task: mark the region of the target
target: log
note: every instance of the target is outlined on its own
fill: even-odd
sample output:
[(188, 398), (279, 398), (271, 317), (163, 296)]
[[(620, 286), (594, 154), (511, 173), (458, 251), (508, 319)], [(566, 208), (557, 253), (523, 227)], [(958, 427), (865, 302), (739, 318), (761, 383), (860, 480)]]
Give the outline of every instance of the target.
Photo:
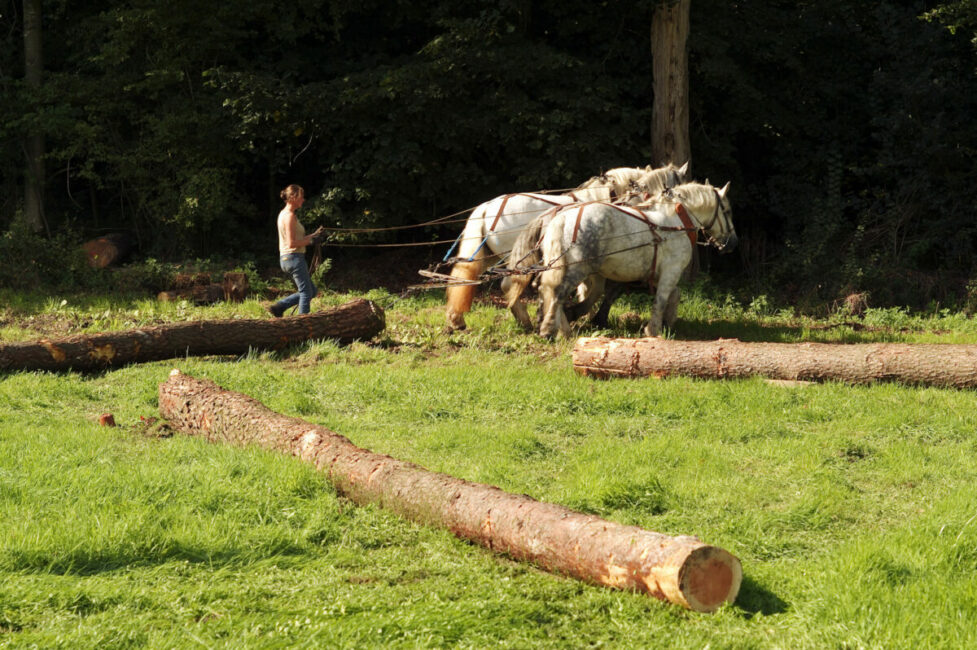
[(342, 343), (370, 339), (385, 328), (384, 310), (370, 300), (358, 299), (338, 307), (305, 315), (275, 319), (252, 319), (216, 320), (176, 323), (125, 331), (73, 336), (62, 339), (0, 344), (0, 370), (43, 370), (58, 371), (71, 369), (85, 371), (184, 356), (244, 354), (251, 349), (280, 349), (292, 344), (313, 339), (334, 339)]
[(736, 598), (743, 573), (738, 559), (723, 549), (704, 544), (694, 537), (673, 537), (579, 513), (561, 506), (536, 501), (527, 496), (509, 494), (494, 486), (475, 483), (427, 470), (422, 467), (356, 447), (346, 438), (326, 428), (274, 412), (247, 395), (225, 390), (210, 381), (196, 379), (173, 369), (168, 380), (159, 386), (159, 410), (172, 428), (183, 433), (242, 446), (252, 444), (299, 457), (324, 473), (340, 493), (359, 504), (375, 503), (416, 522), (448, 529), (459, 537), (520, 560), (597, 584), (641, 592), (698, 611), (709, 612)]
[(599, 337), (584, 337), (577, 340), (572, 353), (574, 369), (580, 374), (599, 378), (618, 377), (664, 377), (676, 375), (715, 379), (761, 376), (772, 379), (795, 381), (823, 381), (830, 380), (859, 384), (893, 381), (914, 385), (967, 388), (977, 387), (977, 345), (880, 343), (876, 344), (845, 344), (742, 342), (736, 339), (721, 339), (714, 341), (681, 341), (656, 338), (618, 339)]
[(112, 233), (83, 243), (82, 248), (85, 253), (90, 266), (101, 269), (124, 260), (133, 249), (134, 245), (132, 237), (124, 233)]

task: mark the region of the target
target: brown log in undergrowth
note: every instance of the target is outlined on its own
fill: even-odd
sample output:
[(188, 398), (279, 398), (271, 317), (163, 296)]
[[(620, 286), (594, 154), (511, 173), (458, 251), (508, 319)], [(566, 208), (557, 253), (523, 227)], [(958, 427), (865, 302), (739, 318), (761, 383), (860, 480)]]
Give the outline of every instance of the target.
[(246, 395), (222, 389), (212, 382), (196, 379), (175, 370), (159, 388), (159, 411), (174, 429), (213, 441), (242, 445), (255, 444), (299, 457), (326, 474), (338, 491), (358, 504), (376, 503), (411, 520), (448, 529), (456, 535), (512, 557), (599, 584), (642, 592), (699, 611), (712, 611), (736, 597), (743, 576), (739, 560), (722, 549), (704, 544), (692, 537), (672, 537), (578, 513), (558, 505), (538, 502), (527, 496), (509, 494), (496, 487), (462, 480), (354, 446), (348, 439), (321, 426), (273, 412)]
[(132, 237), (124, 233), (112, 233), (83, 243), (82, 247), (90, 266), (101, 269), (124, 260), (132, 250), (134, 246)]
[(602, 378), (613, 377), (661, 377), (677, 375), (716, 379), (760, 376), (782, 380), (822, 381), (831, 380), (860, 384), (881, 381), (896, 381), (908, 384), (966, 388), (977, 387), (977, 345), (879, 343), (875, 344), (851, 344), (742, 342), (735, 339), (721, 339), (713, 341), (681, 341), (656, 338), (622, 339), (584, 337), (577, 340), (572, 354), (574, 369), (580, 374)]
[(385, 328), (384, 311), (371, 301), (359, 299), (338, 307), (300, 316), (277, 319), (248, 319), (184, 322), (117, 332), (73, 336), (57, 340), (41, 339), (37, 341), (0, 344), (0, 370), (63, 370), (72, 369), (84, 371), (184, 356), (244, 354), (250, 350), (279, 349), (295, 343), (316, 339), (335, 339), (342, 343), (370, 339)]

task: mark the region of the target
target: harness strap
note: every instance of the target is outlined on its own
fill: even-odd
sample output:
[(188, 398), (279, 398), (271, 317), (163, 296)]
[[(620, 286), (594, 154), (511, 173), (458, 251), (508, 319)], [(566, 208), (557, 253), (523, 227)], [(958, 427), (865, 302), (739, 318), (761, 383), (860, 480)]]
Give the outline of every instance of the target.
[(576, 243), (577, 236), (579, 229), (584, 208), (587, 204), (585, 203), (581, 203), (577, 213), (572, 236), (571, 241), (571, 245)]
[(514, 195), (508, 194), (503, 197), (502, 202), (489, 231), (493, 233), (504, 211), (506, 205), (509, 199), (509, 198)]
[(554, 206), (563, 205), (560, 202), (549, 200), (543, 197), (530, 195), (525, 193), (516, 193), (514, 194), (508, 194), (504, 196), (502, 202), (489, 230), (490, 232), (494, 232), (495, 229), (504, 212), (506, 204), (511, 197), (518, 196), (525, 196), (539, 200)]
[(647, 280), (650, 292), (654, 293), (654, 289), (657, 285), (657, 278), (656, 276), (659, 245), (657, 241), (654, 246), (653, 259), (650, 273)]
[(683, 224), (684, 228), (692, 246), (694, 248), (697, 242), (697, 230), (690, 218), (685, 207), (682, 203), (676, 203), (675, 210)]

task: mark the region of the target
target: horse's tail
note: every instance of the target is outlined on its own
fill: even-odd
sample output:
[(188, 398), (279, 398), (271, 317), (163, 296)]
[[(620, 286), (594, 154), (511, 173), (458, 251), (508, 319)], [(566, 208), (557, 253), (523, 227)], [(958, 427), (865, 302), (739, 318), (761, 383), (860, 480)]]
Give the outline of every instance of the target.
[(548, 211), (534, 219), (521, 232), (515, 243), (508, 259), (507, 266), (510, 270), (521, 270), (525, 272), (512, 274), (509, 279), (509, 287), (507, 292), (508, 308), (512, 309), (523, 295), (533, 278), (532, 271), (527, 271), (541, 262), (541, 256), (538, 244), (544, 223), (548, 221), (553, 211)]

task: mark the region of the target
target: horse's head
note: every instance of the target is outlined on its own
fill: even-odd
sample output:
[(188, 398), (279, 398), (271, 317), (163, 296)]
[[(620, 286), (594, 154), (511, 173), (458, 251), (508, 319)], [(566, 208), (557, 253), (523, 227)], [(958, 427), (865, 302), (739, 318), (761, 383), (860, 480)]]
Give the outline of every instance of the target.
[(720, 189), (713, 188), (716, 204), (711, 225), (704, 227), (711, 241), (721, 253), (729, 253), (737, 246), (738, 240), (732, 220), (732, 209), (727, 195), (729, 187), (729, 182)]
[(661, 168), (655, 169), (648, 169), (632, 181), (633, 186), (638, 189), (641, 189), (650, 194), (655, 195), (659, 194), (666, 190), (677, 186), (685, 182), (688, 168), (688, 163), (680, 167), (676, 167), (671, 163)]
[(728, 253), (736, 247), (738, 240), (732, 221), (732, 210), (727, 196), (729, 183), (719, 190), (707, 183), (687, 183), (665, 191), (664, 195), (683, 204), (687, 211), (694, 216), (700, 231), (704, 232), (706, 241), (714, 246), (722, 253)]

